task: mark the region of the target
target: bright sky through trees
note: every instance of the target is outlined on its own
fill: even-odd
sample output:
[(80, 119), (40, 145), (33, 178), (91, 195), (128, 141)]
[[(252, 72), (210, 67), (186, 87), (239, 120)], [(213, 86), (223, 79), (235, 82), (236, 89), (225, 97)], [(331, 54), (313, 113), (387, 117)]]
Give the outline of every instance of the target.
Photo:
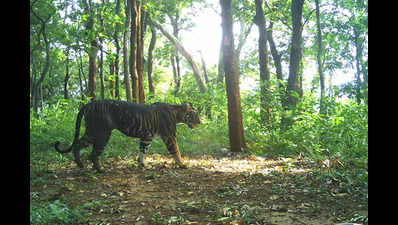
[[(196, 57), (195, 60), (199, 62), (200, 58), (198, 51), (202, 51), (204, 59), (208, 67), (218, 63), (222, 30), (221, 29), (221, 17), (216, 13), (214, 9), (206, 8), (202, 8), (198, 13), (197, 11), (197, 16), (193, 22), (195, 25), (189, 31), (183, 30), (181, 32), (181, 37), (183, 45)], [(340, 85), (354, 80), (355, 74), (355, 69), (353, 68), (342, 70), (336, 70), (333, 75), (331, 80), (333, 85)], [(318, 72), (315, 58), (306, 65), (304, 73), (304, 86), (308, 86), (312, 81), (313, 75)], [(243, 50), (248, 49), (256, 48), (258, 33), (257, 29), (251, 29), (251, 32)], [(239, 23), (234, 23), (234, 32), (239, 31)], [(326, 74), (326, 84), (329, 85), (330, 75), (327, 71)], [(284, 70), (285, 74), (289, 70), (286, 63)], [(271, 68), (271, 72), (275, 74), (275, 68)], [(217, 4), (213, 4), (218, 8), (219, 8)], [(247, 84), (243, 84), (241, 85), (248, 86)], [(281, 40), (276, 40), (274, 41), (278, 42)]]

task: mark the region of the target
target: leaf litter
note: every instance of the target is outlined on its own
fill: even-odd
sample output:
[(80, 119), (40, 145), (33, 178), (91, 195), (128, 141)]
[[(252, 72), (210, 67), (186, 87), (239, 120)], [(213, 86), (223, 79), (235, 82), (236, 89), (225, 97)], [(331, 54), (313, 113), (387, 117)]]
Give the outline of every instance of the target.
[(367, 215), (368, 208), (367, 193), (350, 192), (341, 188), (342, 185), (332, 179), (319, 180), (314, 172), (315, 168), (299, 158), (282, 158), (272, 159), (249, 155), (242, 155), (226, 157), (204, 156), (183, 157), (189, 169), (177, 169), (171, 157), (158, 154), (147, 155), (147, 168), (139, 169), (134, 157), (123, 159), (116, 157), (103, 160), (104, 173), (99, 174), (90, 168), (79, 170), (74, 163), (42, 173), (50, 173), (47, 179), (37, 182), (30, 181), (30, 191), (35, 194), (31, 201), (50, 201), (60, 200), (72, 208), (79, 207), (87, 214), (82, 224), (190, 224), (206, 225), (211, 224), (316, 224), (336, 224), (342, 222), (354, 222), (358, 218), (366, 218), (361, 224), (367, 224)]

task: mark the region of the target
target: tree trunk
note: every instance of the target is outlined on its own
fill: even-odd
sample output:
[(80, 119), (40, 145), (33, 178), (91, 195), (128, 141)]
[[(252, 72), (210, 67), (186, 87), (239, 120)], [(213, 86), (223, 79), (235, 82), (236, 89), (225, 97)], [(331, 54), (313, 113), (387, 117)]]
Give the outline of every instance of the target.
[(40, 40), (40, 34), (41, 36), (42, 34), (45, 45), (45, 62), (43, 68), (43, 69), (38, 80), (34, 80), (33, 87), (31, 91), (31, 101), (33, 109), (34, 114), (37, 118), (39, 116), (38, 111), (40, 103), (40, 99), (39, 92), (41, 88), (42, 82), (43, 82), (45, 77), (49, 70), (50, 66), (50, 43), (47, 37), (46, 28), (46, 24), (50, 19), (52, 15), (51, 13), (46, 20), (40, 17), (35, 13), (33, 9), (33, 5), (36, 3), (34, 1), (31, 5), (31, 11), (36, 18), (40, 21), (41, 25), (41, 33), (38, 33), (38, 40)]
[[(81, 96), (82, 100), (85, 100), (85, 98), (88, 88), (87, 83), (88, 83), (83, 69), (83, 65), (81, 52), (79, 52), (79, 75), (81, 90)], [(83, 78), (84, 80), (84, 84), (85, 84), (83, 88)]]
[[(357, 69), (356, 75), (356, 79), (355, 95), (357, 103), (360, 104), (361, 102), (361, 98), (363, 97), (361, 91), (363, 85), (362, 84), (361, 77), (361, 73), (363, 73), (363, 70), (361, 69), (362, 63), (362, 48), (361, 43), (359, 39), (359, 33), (358, 28), (354, 25), (353, 29), (354, 35), (354, 41), (356, 53), (355, 57), (356, 65), (356, 71)], [(365, 99), (366, 101), (364, 102), (367, 102), (367, 99)], [(366, 91), (366, 95), (367, 97), (367, 93)], [(367, 81), (367, 76), (366, 79)]]
[[(176, 85), (174, 93), (177, 94), (179, 90), (181, 78), (180, 59), (179, 54), (177, 49), (176, 48), (174, 52), (172, 55), (173, 59), (172, 60), (176, 74), (175, 73), (176, 80), (175, 78), (175, 83)], [(179, 29), (178, 26), (178, 22), (180, 18), (179, 15), (179, 10), (175, 10), (175, 15), (172, 15), (168, 13), (167, 14), (171, 22), (172, 27), (173, 29), (173, 33), (174, 37), (178, 40)]]
[(132, 86), (132, 97), (136, 103), (137, 101), (138, 103), (138, 80), (136, 70), (136, 21), (137, 17), (136, 6), (136, 0), (132, 0), (131, 8), (130, 9), (131, 13), (130, 32), (130, 50), (129, 61), (130, 75)]
[[(120, 25), (118, 24), (116, 24), (115, 31), (113, 36), (115, 43), (116, 48), (116, 52), (114, 64), (115, 86), (115, 97), (116, 99), (120, 99), (119, 87), (120, 87), (119, 68), (119, 56), (120, 52), (119, 35)], [(116, 15), (120, 15), (120, 0), (117, 0), (116, 4), (116, 8), (115, 10)]]
[(209, 82), (208, 76), (207, 74), (207, 70), (206, 66), (205, 61), (204, 59), (201, 51), (199, 51), (201, 59), (202, 66), (205, 82), (207, 85)]
[(222, 38), (223, 42), (223, 61), (225, 74), (226, 88), (228, 104), (228, 113), (229, 135), (231, 151), (234, 152), (241, 152), (242, 148), (246, 148), (246, 146), (243, 129), (241, 106), (240, 94), (239, 87), (239, 81), (238, 66), (236, 63), (236, 58), (234, 54), (234, 46), (232, 13), (231, 4), (231, 0), (220, 0), (222, 11), (222, 26), (223, 34)]
[(199, 68), (193, 60), (192, 56), (191, 55), (179, 42), (174, 36), (170, 34), (159, 24), (156, 21), (152, 20), (152, 24), (162, 32), (162, 34), (166, 36), (173, 44), (176, 48), (185, 58), (190, 64), (193, 70), (193, 73), (198, 84), (199, 88), (201, 92), (206, 92), (206, 88), (204, 83), (202, 80)]
[[(284, 107), (286, 109), (294, 109), (298, 101), (298, 96), (300, 92), (298, 83), (300, 62), (302, 58), (302, 51), (301, 47), (302, 41), (302, 12), (304, 0), (292, 0), (292, 4), (291, 8), (293, 29), (290, 54), (289, 71), (288, 84), (286, 92), (286, 97)], [(292, 94), (292, 92), (296, 92), (298, 94)]]
[[(105, 99), (105, 86), (104, 81), (103, 64), (103, 38), (100, 37), (99, 39), (100, 47), (99, 45), (100, 53), (99, 69), (100, 77), (101, 99)], [(101, 33), (104, 33), (104, 20), (101, 14), (100, 15), (100, 19)]]
[(65, 99), (69, 99), (69, 83), (70, 79), (69, 64), (69, 46), (66, 51), (66, 61), (65, 59), (66, 70), (64, 82), (64, 97)]
[(319, 4), (320, 6), (319, 0), (315, 0), (316, 8), (316, 16), (317, 32), (317, 36), (318, 48), (317, 57), (318, 71), (320, 79), (320, 113), (324, 114), (326, 113), (325, 96), (325, 79), (323, 71), (323, 67), (321, 58), (323, 49), (322, 48), (322, 36), (320, 18), (320, 9)]
[(154, 26), (152, 25), (150, 25), (151, 33), (151, 39), (150, 44), (148, 50), (148, 64), (147, 62), (148, 67), (147, 76), (148, 74), (148, 79), (149, 93), (153, 96), (155, 92), (153, 82), (152, 76), (153, 64), (153, 50), (155, 46), (156, 42), (156, 30)]
[(265, 28), (266, 28), (265, 23), (265, 18), (263, 8), (263, 0), (255, 0), (256, 8), (256, 14), (254, 17), (254, 23), (258, 26), (259, 34), (258, 46), (259, 48), (259, 58), (260, 80), (261, 102), (260, 113), (262, 120), (263, 124), (271, 124), (271, 109), (267, 103), (269, 85), (270, 77), (269, 64), (269, 60), (267, 46), (267, 34)]
[(96, 99), (96, 74), (97, 70), (96, 61), (96, 57), (98, 50), (98, 44), (96, 39), (96, 35), (93, 35), (94, 29), (94, 13), (90, 11), (93, 10), (86, 0), (82, 0), (85, 6), (85, 10), (84, 8), (85, 13), (88, 17), (87, 23), (85, 27), (88, 35), (91, 40), (90, 41), (90, 45), (91, 45), (88, 53), (89, 57), (89, 68), (88, 89), (88, 95), (92, 101)]
[(102, 41), (101, 42), (100, 56), (99, 67), (100, 78), (101, 94), (101, 99), (105, 99), (105, 85), (103, 69), (103, 56)]
[[(283, 81), (283, 77), (281, 60), (281, 56), (278, 51), (276, 47), (275, 43), (273, 39), (273, 30), (272, 32), (273, 26), (273, 22), (270, 22), (270, 25), (267, 32), (267, 39), (270, 46), (271, 54), (274, 61), (275, 66), (276, 70), (276, 74), (277, 78), (281, 83)], [(280, 87), (281, 90), (283, 86), (282, 86), (280, 82), (279, 88)]]
[(225, 75), (224, 71), (223, 60), (223, 44), (221, 39), (221, 42), (219, 54), (218, 71), (217, 82), (219, 83), (223, 83)]
[(132, 99), (131, 89), (129, 75), (128, 55), (128, 48), (127, 44), (129, 36), (129, 28), (131, 16), (131, 12), (130, 7), (133, 7), (131, 6), (131, 2), (130, 0), (126, 0), (126, 6), (125, 11), (126, 15), (124, 28), (125, 28), (124, 32), (123, 43), (123, 60), (124, 78), (126, 97), (127, 101), (131, 101)]
[[(112, 99), (114, 96), (114, 81), (113, 77), (110, 77), (109, 81), (109, 85), (110, 95)], [(115, 71), (114, 64), (112, 61), (110, 61), (109, 66), (109, 70), (110, 76), (114, 76), (115, 72), (113, 71)]]
[(143, 38), (142, 9), (142, 3), (141, 1), (137, 1), (137, 16), (136, 25), (137, 29), (136, 34), (136, 52), (137, 50), (136, 57), (136, 66), (137, 70), (138, 86), (138, 103), (143, 104), (145, 103), (144, 80), (143, 82), (144, 61), (143, 50)]
[(176, 59), (175, 55), (175, 51), (174, 53), (171, 53), (170, 60), (172, 66), (174, 82), (175, 82), (175, 87), (174, 94), (175, 96), (178, 92), (180, 87), (181, 82), (180, 82), (181, 80), (179, 75), (177, 71), (175, 59)]

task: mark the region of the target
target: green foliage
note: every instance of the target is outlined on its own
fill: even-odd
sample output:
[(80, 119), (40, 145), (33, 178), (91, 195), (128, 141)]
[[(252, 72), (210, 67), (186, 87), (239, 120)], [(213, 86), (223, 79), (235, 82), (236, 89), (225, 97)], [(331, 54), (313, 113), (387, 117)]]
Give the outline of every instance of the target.
[(30, 224), (77, 224), (83, 222), (83, 217), (78, 209), (70, 209), (63, 203), (56, 199), (53, 203), (43, 204), (44, 205), (30, 204)]

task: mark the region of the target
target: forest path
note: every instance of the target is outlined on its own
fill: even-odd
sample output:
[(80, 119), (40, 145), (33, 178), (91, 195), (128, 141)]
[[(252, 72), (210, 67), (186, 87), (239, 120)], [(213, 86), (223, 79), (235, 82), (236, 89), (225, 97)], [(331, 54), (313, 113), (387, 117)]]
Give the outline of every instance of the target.
[(67, 204), (69, 208), (81, 207), (85, 212), (87, 224), (134, 224), (138, 225), (151, 224), (240, 224), (276, 224), (280, 225), (291, 224), (335, 224), (339, 222), (347, 222), (356, 218), (367, 217), (368, 203), (363, 191), (354, 189), (349, 193), (345, 192), (340, 182), (329, 177), (321, 179), (313, 174), (314, 163), (298, 158), (289, 158), (269, 159), (253, 156), (215, 157), (211, 156), (191, 157), (183, 157), (189, 169), (176, 169), (170, 157), (157, 154), (147, 156), (147, 169), (139, 169), (134, 157), (123, 159), (116, 157), (102, 160), (105, 172), (96, 174), (91, 167), (80, 171), (73, 162), (66, 166), (42, 172), (35, 175), (42, 178), (41, 182), (31, 182), (29, 191), (38, 193), (38, 200), (51, 202), (58, 199)]

